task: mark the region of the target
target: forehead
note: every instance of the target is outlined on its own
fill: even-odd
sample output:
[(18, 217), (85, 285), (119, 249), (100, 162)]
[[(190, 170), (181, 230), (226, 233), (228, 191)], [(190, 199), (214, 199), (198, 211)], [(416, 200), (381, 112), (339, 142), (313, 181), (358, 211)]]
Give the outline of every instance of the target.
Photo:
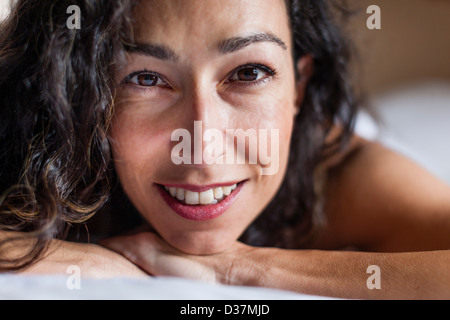
[(290, 45), (290, 30), (285, 0), (141, 0), (135, 8), (135, 37), (138, 42), (152, 42), (166, 44), (174, 48), (185, 48), (195, 45), (203, 47), (214, 47), (221, 41), (228, 38), (250, 34), (257, 32), (264, 32), (273, 34), (282, 39), (286, 44)]

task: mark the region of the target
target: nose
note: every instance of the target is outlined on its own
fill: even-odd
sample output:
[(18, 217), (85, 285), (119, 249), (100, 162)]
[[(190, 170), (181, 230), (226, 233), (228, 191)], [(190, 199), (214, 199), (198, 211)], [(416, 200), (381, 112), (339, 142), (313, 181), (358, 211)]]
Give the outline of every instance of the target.
[[(215, 160), (224, 157), (224, 148), (225, 134), (228, 124), (230, 118), (229, 113), (229, 106), (222, 101), (216, 90), (215, 85), (204, 81), (194, 81), (192, 86), (186, 89), (179, 106), (178, 110), (182, 110), (183, 116), (181, 120), (183, 126), (189, 133), (190, 137), (190, 154), (191, 164), (199, 166), (203, 166), (219, 162)], [(214, 133), (211, 137), (211, 132)]]
[(201, 121), (203, 125), (203, 130), (212, 129), (222, 129), (227, 123), (228, 116), (227, 113), (227, 105), (223, 102), (217, 93), (215, 84), (205, 81), (197, 81), (187, 93), (185, 98), (184, 107), (190, 116), (186, 118), (192, 126), (194, 121)]

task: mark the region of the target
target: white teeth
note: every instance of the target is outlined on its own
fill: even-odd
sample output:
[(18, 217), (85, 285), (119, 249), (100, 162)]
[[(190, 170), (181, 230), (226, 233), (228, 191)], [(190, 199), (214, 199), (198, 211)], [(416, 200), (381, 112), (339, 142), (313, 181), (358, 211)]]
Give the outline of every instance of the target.
[(199, 199), (201, 204), (207, 204), (211, 203), (214, 199), (214, 194), (212, 189), (209, 189), (209, 190), (202, 192), (199, 195)]
[(232, 190), (231, 187), (222, 187), (223, 189), (223, 193), (226, 197), (227, 196), (231, 193)]
[(177, 199), (181, 201), (185, 199), (185, 190), (181, 188), (177, 188), (177, 190), (176, 195)]
[(192, 191), (186, 190), (185, 199), (186, 204), (194, 205), (199, 204), (199, 194), (198, 192), (194, 192)]
[(235, 184), (231, 186), (218, 187), (214, 188), (201, 192), (196, 192), (188, 190), (182, 188), (170, 187), (163, 187), (168, 191), (172, 197), (177, 198), (179, 201), (183, 201), (187, 204), (192, 205), (196, 205), (200, 204), (204, 205), (211, 204), (215, 204), (221, 201), (233, 191), (238, 186)]
[(214, 191), (214, 198), (217, 199), (221, 199), (223, 196), (223, 188), (219, 187), (218, 188), (214, 188), (213, 193)]

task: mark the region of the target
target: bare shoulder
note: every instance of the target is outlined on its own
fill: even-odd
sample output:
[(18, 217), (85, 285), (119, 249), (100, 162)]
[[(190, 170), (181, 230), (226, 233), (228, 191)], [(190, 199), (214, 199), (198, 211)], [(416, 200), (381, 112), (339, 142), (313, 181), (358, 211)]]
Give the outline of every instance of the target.
[(328, 224), (319, 241), (321, 246), (332, 248), (355, 246), (364, 250), (377, 251), (415, 251), (449, 249), (450, 245), (450, 187), (411, 160), (377, 143), (369, 142), (355, 136), (349, 147), (340, 155), (330, 162), (326, 193), (326, 212)]

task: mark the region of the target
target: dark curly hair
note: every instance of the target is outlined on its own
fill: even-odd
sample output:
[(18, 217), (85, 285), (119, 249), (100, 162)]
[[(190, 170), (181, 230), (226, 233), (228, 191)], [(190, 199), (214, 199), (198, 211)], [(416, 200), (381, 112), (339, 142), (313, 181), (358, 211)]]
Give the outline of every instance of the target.
[[(95, 0), (69, 1), (21, 0), (16, 2), (9, 17), (1, 24), (0, 45), (0, 191), (2, 195), (0, 210), (0, 229), (4, 231), (21, 231), (21, 237), (36, 239), (34, 249), (13, 261), (0, 260), (0, 269), (19, 269), (25, 267), (42, 255), (50, 240), (54, 238), (64, 238), (68, 225), (85, 222), (103, 206), (109, 199), (111, 156), (107, 133), (112, 114), (114, 93), (111, 78), (114, 66), (123, 51), (123, 40), (131, 30), (129, 19), (131, 12), (130, 4), (125, 1)], [(69, 29), (65, 24), (70, 15), (65, 11), (72, 4), (78, 5), (82, 12), (81, 29)]]
[[(113, 113), (115, 88), (112, 79), (115, 64), (124, 59), (125, 46), (133, 40), (132, 16), (133, 0), (18, 0), (7, 19), (1, 23), (0, 52), (0, 231), (12, 231), (9, 238), (0, 241), (0, 251), (13, 239), (34, 239), (34, 244), (30, 251), (12, 259), (0, 258), (0, 270), (17, 270), (27, 267), (42, 257), (52, 238), (67, 239), (73, 226), (82, 226), (106, 214), (98, 214), (111, 200), (121, 202), (120, 210), (126, 207), (131, 213), (120, 212), (120, 225), (130, 227), (134, 209), (117, 185), (107, 133)], [(335, 1), (323, 0), (286, 0), (292, 31), (295, 60), (308, 53), (314, 58), (314, 73), (309, 82), (305, 98), (295, 121), (288, 172), (279, 192), (260, 217), (243, 235), (242, 240), (255, 245), (295, 246), (288, 230), (299, 230), (307, 236), (314, 227), (314, 211), (317, 201), (314, 178), (315, 169), (321, 161), (344, 146), (351, 135), (357, 104), (352, 91), (348, 70), (349, 48), (335, 19)], [(81, 10), (81, 29), (70, 29), (65, 25), (69, 15), (66, 11), (70, 5), (77, 5)], [(330, 144), (325, 143), (326, 136), (337, 123), (343, 128), (340, 136)], [(114, 229), (111, 223), (102, 223), (103, 230), (109, 226)], [(107, 211), (108, 222), (115, 213)]]

